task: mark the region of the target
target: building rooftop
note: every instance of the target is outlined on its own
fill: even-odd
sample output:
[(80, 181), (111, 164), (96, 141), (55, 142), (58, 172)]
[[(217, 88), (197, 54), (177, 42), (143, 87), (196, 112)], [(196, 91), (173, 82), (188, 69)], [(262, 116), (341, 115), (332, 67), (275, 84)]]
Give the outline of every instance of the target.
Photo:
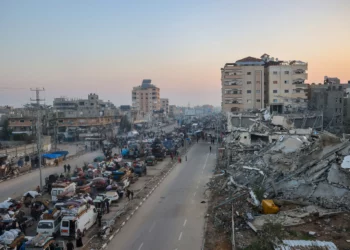
[(247, 57), (236, 61), (236, 63), (243, 62), (263, 62), (263, 60), (261, 59), (249, 56)]

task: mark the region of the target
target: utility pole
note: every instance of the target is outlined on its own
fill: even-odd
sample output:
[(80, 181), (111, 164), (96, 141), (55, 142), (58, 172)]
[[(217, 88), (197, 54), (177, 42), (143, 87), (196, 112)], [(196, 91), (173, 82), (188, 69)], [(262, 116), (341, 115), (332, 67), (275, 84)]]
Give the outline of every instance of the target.
[(37, 122), (36, 126), (37, 140), (37, 149), (39, 161), (38, 160), (39, 164), (40, 180), (40, 187), (41, 191), (43, 189), (42, 178), (41, 159), (41, 149), (42, 145), (41, 138), (42, 129), (41, 124), (41, 111), (40, 102), (46, 100), (44, 99), (40, 99), (40, 92), (45, 90), (44, 89), (44, 88), (32, 88), (29, 90), (37, 92), (36, 93), (36, 97), (35, 99), (31, 99), (31, 101), (35, 101), (37, 105)]

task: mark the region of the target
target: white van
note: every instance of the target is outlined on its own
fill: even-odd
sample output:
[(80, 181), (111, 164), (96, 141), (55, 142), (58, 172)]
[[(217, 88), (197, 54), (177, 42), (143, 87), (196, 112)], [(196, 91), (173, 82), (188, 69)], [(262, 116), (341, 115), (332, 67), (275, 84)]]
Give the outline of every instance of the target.
[(37, 226), (37, 233), (39, 233), (45, 236), (50, 236), (55, 237), (59, 235), (61, 222), (62, 220), (62, 216), (60, 212), (61, 211), (56, 211), (52, 216), (48, 216), (48, 213), (44, 213), (42, 216), (43, 219), (40, 220)]
[(87, 230), (94, 225), (97, 219), (97, 211), (94, 206), (91, 205), (87, 210), (83, 212), (76, 216), (72, 216), (68, 215), (63, 217), (61, 223), (61, 227), (60, 232), (61, 236), (65, 236), (68, 237), (70, 236), (75, 238), (77, 234), (77, 231), (79, 228), (83, 235), (84, 235)]
[(76, 183), (62, 182), (64, 183), (55, 183), (52, 185), (51, 196), (52, 201), (55, 202), (58, 200), (58, 196), (61, 194), (65, 193), (74, 192), (75, 194), (76, 190)]

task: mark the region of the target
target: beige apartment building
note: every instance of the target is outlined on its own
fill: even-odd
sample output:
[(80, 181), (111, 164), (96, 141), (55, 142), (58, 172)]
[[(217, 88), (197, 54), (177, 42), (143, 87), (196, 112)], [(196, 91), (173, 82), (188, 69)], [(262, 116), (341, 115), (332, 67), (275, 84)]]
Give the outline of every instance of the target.
[(162, 108), (167, 115), (169, 114), (169, 99), (167, 98), (162, 98), (160, 99), (161, 103), (161, 110)]
[(224, 67), (221, 70), (222, 99), (222, 112), (232, 112), (252, 110), (263, 109), (265, 100), (264, 95), (264, 60), (252, 57), (247, 57), (232, 63), (226, 63)]
[(280, 61), (277, 59), (271, 58), (266, 53), (261, 57), (265, 62), (265, 83), (268, 103), (266, 105), (270, 107), (270, 111), (279, 113), (300, 111), (307, 108), (308, 96), (308, 85), (304, 83), (308, 78), (307, 70), (308, 68), (308, 64), (301, 61)]
[(161, 108), (160, 93), (160, 89), (154, 85), (152, 84), (150, 79), (144, 79), (141, 85), (133, 88), (132, 93), (132, 107), (135, 112), (137, 112), (137, 114), (140, 118), (144, 118), (149, 114), (150, 114), (155, 110), (160, 110)]

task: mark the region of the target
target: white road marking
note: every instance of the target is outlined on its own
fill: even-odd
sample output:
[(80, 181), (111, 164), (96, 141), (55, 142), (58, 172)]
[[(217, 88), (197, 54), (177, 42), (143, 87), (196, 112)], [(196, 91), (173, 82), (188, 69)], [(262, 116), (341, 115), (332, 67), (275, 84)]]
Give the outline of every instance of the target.
[(106, 243), (102, 245), (102, 249), (104, 249), (107, 245), (107, 243)]
[(186, 218), (183, 224), (183, 227), (185, 227), (187, 222), (187, 220)]
[(114, 235), (113, 235), (108, 239), (111, 241), (113, 239)]
[(156, 223), (157, 222), (153, 222), (149, 230), (150, 233), (153, 229)]
[(181, 232), (178, 239), (180, 241), (182, 237), (182, 234), (184, 233)]
[(143, 243), (141, 243), (140, 248), (139, 246), (138, 250), (142, 250), (141, 249), (143, 245)]
[(193, 195), (194, 197), (196, 195), (196, 191)]

